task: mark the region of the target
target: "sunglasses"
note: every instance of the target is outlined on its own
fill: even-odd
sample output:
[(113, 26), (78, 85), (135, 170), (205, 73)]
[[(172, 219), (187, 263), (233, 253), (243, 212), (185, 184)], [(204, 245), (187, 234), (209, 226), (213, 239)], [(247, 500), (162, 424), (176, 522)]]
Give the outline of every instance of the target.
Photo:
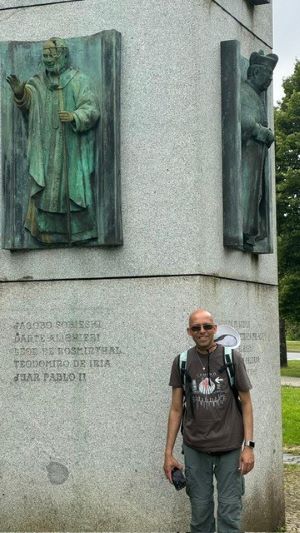
[(190, 328), (192, 332), (200, 332), (202, 327), (204, 331), (208, 331), (213, 329), (215, 326), (215, 325), (210, 323), (206, 323), (206, 324), (197, 325), (193, 326)]

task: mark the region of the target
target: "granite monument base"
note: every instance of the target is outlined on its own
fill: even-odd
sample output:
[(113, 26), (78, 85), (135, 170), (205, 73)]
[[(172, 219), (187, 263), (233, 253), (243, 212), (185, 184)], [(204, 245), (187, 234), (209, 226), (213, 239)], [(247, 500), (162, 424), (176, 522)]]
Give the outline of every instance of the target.
[[(2, 420), (1, 435), (1, 498), (0, 531), (188, 531), (189, 503), (184, 491), (177, 493), (164, 477), (162, 466), (170, 392), (168, 382), (171, 363), (175, 355), (191, 345), (185, 331), (189, 312), (199, 306), (211, 309), (218, 323), (231, 324), (239, 330), (242, 340), (241, 348), (253, 385), (253, 398), (255, 414), (256, 469), (246, 477), (244, 524), (247, 531), (274, 531), (282, 521), (282, 465), (277, 306), (277, 293), (274, 287), (207, 277), (184, 277), (13, 283), (2, 284), (1, 293), (1, 410), (5, 415)], [(181, 459), (179, 435), (176, 455)]]

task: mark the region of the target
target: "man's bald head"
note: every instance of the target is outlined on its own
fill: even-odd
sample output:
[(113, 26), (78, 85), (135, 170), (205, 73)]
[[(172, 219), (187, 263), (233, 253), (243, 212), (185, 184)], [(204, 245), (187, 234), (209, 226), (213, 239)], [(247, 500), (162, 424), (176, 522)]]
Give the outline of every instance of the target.
[(195, 310), (189, 315), (189, 326), (196, 321), (202, 322), (213, 323), (214, 323), (214, 319), (212, 314), (208, 311), (204, 309), (200, 308)]
[(187, 332), (193, 339), (197, 347), (201, 351), (206, 351), (210, 349), (215, 346), (214, 336), (217, 330), (217, 327), (214, 323), (214, 319), (211, 313), (205, 309), (199, 308), (192, 312), (189, 317), (189, 327), (187, 328)]

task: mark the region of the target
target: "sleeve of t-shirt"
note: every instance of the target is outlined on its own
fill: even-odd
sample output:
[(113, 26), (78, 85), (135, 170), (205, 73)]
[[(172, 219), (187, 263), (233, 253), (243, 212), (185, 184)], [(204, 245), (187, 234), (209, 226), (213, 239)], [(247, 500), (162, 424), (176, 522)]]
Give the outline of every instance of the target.
[(251, 388), (252, 390), (252, 385), (248, 376), (244, 361), (244, 360), (241, 355), (238, 351), (234, 351), (235, 378), (235, 383), (237, 390), (243, 392), (248, 392)]
[(181, 375), (180, 376), (179, 363), (179, 356), (180, 358), (179, 354), (174, 360), (172, 366), (170, 378), (169, 383), (169, 385), (175, 388), (182, 388)]

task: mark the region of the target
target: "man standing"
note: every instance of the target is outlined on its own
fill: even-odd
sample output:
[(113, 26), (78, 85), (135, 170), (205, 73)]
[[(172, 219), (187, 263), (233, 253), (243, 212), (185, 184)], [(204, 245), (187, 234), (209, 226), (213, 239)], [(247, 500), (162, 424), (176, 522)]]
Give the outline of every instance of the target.
[(183, 415), (183, 404), (184, 394), (178, 355), (174, 360), (169, 384), (172, 388), (172, 400), (170, 409), (164, 467), (165, 473), (171, 482), (171, 472), (175, 467), (182, 468), (173, 455), (173, 449), (183, 416), (183, 446), (187, 487), (187, 493), (190, 497), (192, 514), (191, 525), (191, 533), (215, 533), (213, 485), (213, 475), (216, 475), (218, 495), (217, 533), (240, 533), (241, 499), (244, 488), (243, 476), (252, 470), (254, 465), (253, 418), (250, 392), (251, 384), (247, 375), (243, 360), (238, 352), (234, 353), (235, 380), (242, 406), (242, 416), (239, 410), (227, 377), (227, 373), (224, 369), (224, 348), (213, 340), (217, 327), (211, 314), (203, 309), (198, 309), (190, 315), (188, 333), (194, 340), (195, 346), (188, 351), (186, 366), (186, 379), (185, 392), (186, 408)]
[(95, 166), (95, 126), (100, 116), (99, 103), (89, 78), (78, 70), (70, 66), (69, 48), (63, 39), (53, 37), (43, 44), (43, 54), (44, 71), (34, 76), (24, 84), (14, 75), (7, 76), (7, 80), (14, 94), (15, 103), (24, 114), (28, 127), (28, 149), (27, 153), (30, 183), (30, 195), (25, 226), (34, 238), (45, 244), (66, 243), (70, 244), (95, 238), (97, 237), (95, 206), (91, 181)]

